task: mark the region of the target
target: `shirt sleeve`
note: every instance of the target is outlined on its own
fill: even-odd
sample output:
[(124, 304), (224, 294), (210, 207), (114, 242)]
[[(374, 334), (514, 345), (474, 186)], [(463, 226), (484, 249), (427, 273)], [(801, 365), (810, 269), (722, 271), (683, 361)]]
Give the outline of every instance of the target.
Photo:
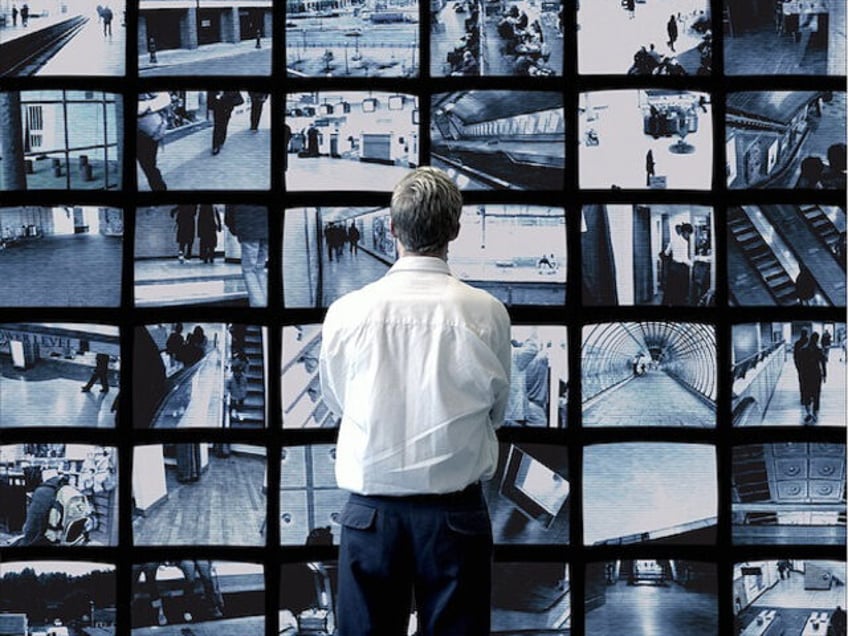
[(319, 375), (322, 398), (327, 407), (338, 416), (343, 415), (342, 402), (339, 395), (338, 379), (339, 374), (343, 372), (340, 367), (340, 361), (335, 351), (334, 339), (334, 331), (331, 310), (327, 313), (322, 328), (322, 339), (319, 357)]
[(505, 381), (502, 386), (498, 387), (491, 413), (492, 426), (496, 429), (503, 425), (508, 404), (510, 393), (511, 369), (512, 369), (510, 340), (511, 336), (509, 316), (504, 306), (500, 305), (496, 331), (494, 339), (494, 352), (501, 364)]

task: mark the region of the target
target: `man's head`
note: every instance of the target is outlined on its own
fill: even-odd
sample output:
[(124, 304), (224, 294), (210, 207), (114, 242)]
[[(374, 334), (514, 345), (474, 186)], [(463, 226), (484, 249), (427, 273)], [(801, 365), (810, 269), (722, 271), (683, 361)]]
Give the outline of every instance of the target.
[(421, 167), (407, 175), (397, 184), (392, 194), (391, 207), (392, 234), (396, 237), (406, 252), (421, 255), (441, 256), (449, 243), (458, 236), (462, 206), (462, 195), (458, 188), (443, 171), (430, 167)]

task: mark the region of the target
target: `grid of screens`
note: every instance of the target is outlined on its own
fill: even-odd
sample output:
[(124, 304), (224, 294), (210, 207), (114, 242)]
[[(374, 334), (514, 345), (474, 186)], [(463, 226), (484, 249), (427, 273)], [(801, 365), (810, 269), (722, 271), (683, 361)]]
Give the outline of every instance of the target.
[(112, 0), (102, 3), (0, 0), (0, 632), (53, 636), (334, 634), (341, 491), (333, 474), (339, 417), (323, 401), (318, 366), (323, 315), (334, 300), (383, 276), (399, 257), (390, 229), (390, 193), (397, 180), (422, 164), (442, 168), (464, 193), (461, 228), (448, 257), (454, 276), (501, 299), (512, 317), (511, 384), (496, 473), (484, 486), (495, 542), (492, 597), (492, 634), (687, 636), (844, 633), (846, 512), (846, 6), (843, 0), (437, 0), (339, 1)]

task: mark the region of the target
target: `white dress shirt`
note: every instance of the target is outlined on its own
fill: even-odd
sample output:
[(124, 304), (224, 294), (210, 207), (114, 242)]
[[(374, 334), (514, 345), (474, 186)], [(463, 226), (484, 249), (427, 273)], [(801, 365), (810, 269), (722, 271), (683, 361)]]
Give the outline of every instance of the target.
[(383, 278), (343, 297), (332, 304), (324, 320), (320, 364), (320, 377), (324, 401), (341, 417), (336, 456), (336, 477), (339, 488), (366, 495), (403, 495), (453, 492), (494, 475), (498, 451), (495, 429), (503, 423), (509, 394), (511, 357), (509, 315), (499, 300), (454, 278), (443, 259), (424, 256), (406, 256), (398, 260)]

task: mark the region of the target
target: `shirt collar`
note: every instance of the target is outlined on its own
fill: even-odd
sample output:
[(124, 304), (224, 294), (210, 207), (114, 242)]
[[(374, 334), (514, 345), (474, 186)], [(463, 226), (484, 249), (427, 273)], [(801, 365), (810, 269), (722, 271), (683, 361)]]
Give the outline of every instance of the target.
[(405, 256), (398, 259), (388, 272), (390, 274), (401, 272), (425, 272), (452, 275), (448, 264), (440, 258), (429, 256)]

